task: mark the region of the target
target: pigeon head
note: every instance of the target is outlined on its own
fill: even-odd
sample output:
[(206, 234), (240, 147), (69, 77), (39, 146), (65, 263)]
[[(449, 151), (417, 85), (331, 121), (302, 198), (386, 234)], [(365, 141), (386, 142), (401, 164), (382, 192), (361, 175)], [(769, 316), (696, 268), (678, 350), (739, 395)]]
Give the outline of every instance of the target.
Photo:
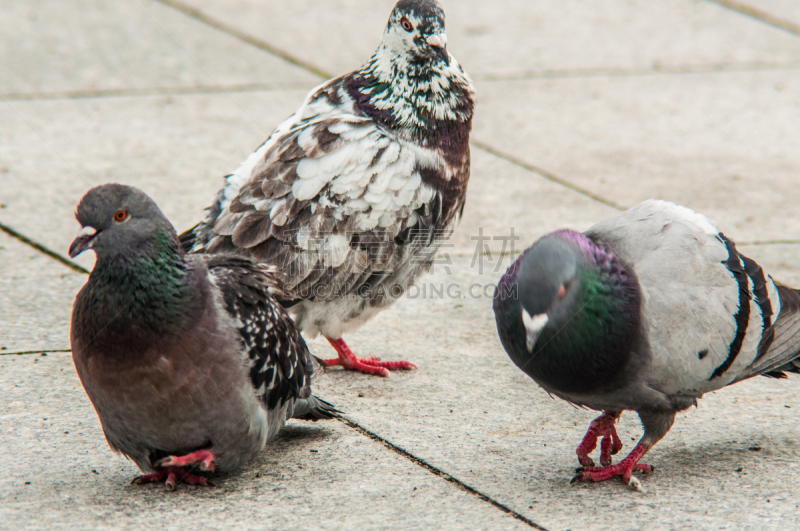
[(94, 250), (99, 261), (118, 255), (130, 255), (160, 247), (168, 247), (171, 242), (177, 247), (177, 237), (174, 229), (153, 200), (141, 191), (133, 187), (117, 184), (107, 184), (93, 188), (86, 193), (77, 207), (76, 218), (83, 227), (69, 248), (69, 255), (73, 258), (88, 249)]
[(521, 317), (526, 331), (526, 345), (531, 352), (539, 336), (546, 327), (557, 326), (568, 319), (573, 312), (580, 288), (579, 276), (579, 251), (569, 240), (551, 236), (539, 240), (525, 254), (517, 277), (518, 295), (521, 308)]
[(82, 228), (70, 247), (69, 254), (72, 258), (88, 249), (95, 251), (97, 260), (84, 289), (86, 294), (80, 314), (81, 326), (99, 330), (104, 329), (112, 330), (127, 329), (134, 323), (152, 331), (161, 331), (183, 326), (185, 316), (192, 311), (192, 287), (185, 257), (181, 251), (174, 228), (151, 199), (138, 189), (118, 184), (108, 184), (93, 188), (86, 193), (77, 207), (76, 216)]
[(400, 0), (392, 11), (380, 44), (374, 54), (359, 70), (348, 75), (345, 84), (357, 108), (383, 126), (396, 131), (408, 138), (434, 142), (444, 135), (457, 136), (466, 142), (474, 109), (474, 87), (471, 80), (458, 63), (448, 52), (444, 12), (436, 0)]
[(638, 337), (641, 296), (637, 278), (616, 255), (584, 234), (569, 230), (561, 230), (541, 238), (512, 265), (500, 281), (493, 306), (502, 343), (513, 361), (524, 371), (549, 389), (562, 392), (585, 391), (591, 382), (601, 385), (608, 381), (624, 363)]
[(450, 57), (447, 51), (447, 38), (445, 32), (445, 20), (444, 11), (436, 0), (400, 0), (396, 5), (390, 17), (383, 39), (384, 46), (397, 57), (405, 57), (410, 63), (433, 62), (443, 62), (446, 66), (450, 61)]

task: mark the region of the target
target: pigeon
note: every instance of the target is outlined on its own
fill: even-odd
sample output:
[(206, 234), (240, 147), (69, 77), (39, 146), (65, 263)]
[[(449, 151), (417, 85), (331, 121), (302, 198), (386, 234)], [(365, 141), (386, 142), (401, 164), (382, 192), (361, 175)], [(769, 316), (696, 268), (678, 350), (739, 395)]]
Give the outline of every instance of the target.
[(224, 182), (205, 219), (180, 237), (182, 246), (189, 252), (246, 255), (279, 268), (289, 297), (280, 299), (306, 337), (325, 336), (339, 355), (326, 363), (386, 377), (391, 369), (411, 369), (417, 365), (404, 361), (382, 362), (375, 358), (358, 359), (342, 338), (397, 301), (417, 278), (430, 270), (443, 243), (451, 234), (463, 210), (470, 171), (469, 137), (476, 95), (471, 79), (447, 50), (444, 12), (436, 0), (400, 0), (393, 9), (378, 49), (360, 69), (330, 80), (312, 90), (296, 113), (279, 125), (269, 138)]
[(145, 474), (133, 483), (162, 482), (172, 491), (178, 481), (209, 486), (206, 477), (190, 473), (192, 466), (208, 472), (236, 470), (250, 460), (279, 432), (288, 417), (312, 420), (333, 418), (339, 412), (330, 404), (311, 395), (310, 382), (320, 369), (285, 310), (275, 300), (270, 291), (281, 292), (273, 272), (268, 267), (241, 256), (186, 254), (181, 250), (174, 228), (151, 199), (138, 189), (118, 184), (108, 184), (90, 189), (78, 204), (76, 216), (82, 228), (68, 250), (71, 258), (90, 248), (98, 257), (88, 280), (76, 297), (72, 312), (71, 343), (75, 368), (102, 424), (103, 431), (111, 448), (131, 459)]
[[(632, 488), (644, 490), (633, 472), (651, 473), (654, 468), (639, 461), (649, 449), (667, 434), (678, 412), (695, 405), (704, 394), (758, 375), (785, 377), (785, 371), (798, 372), (800, 351), (800, 292), (773, 281), (753, 259), (744, 256), (710, 219), (685, 207), (658, 200), (650, 200), (591, 227), (585, 234), (563, 229), (540, 238), (515, 261), (497, 284), (493, 305), (500, 341), (514, 363), (548, 392), (576, 405), (604, 412), (592, 422), (577, 450), (580, 467), (573, 481), (600, 481), (619, 476)], [(627, 457), (613, 465), (611, 457), (623, 448), (614, 425), (624, 409), (638, 412), (645, 435)], [(601, 437), (600, 467), (589, 457)]]

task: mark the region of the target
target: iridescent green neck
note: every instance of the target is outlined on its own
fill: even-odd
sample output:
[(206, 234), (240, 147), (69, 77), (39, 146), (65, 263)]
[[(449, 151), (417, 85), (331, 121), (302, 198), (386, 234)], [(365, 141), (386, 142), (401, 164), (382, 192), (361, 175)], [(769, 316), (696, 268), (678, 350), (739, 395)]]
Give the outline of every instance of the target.
[(188, 276), (189, 272), (174, 236), (164, 229), (158, 229), (155, 236), (141, 247), (110, 256), (98, 257), (98, 261), (91, 275), (88, 285), (91, 304), (95, 305), (95, 315), (104, 315), (108, 321), (127, 322), (157, 331), (163, 331), (180, 327), (189, 309), (192, 296), (192, 288)]
[(578, 277), (581, 288), (575, 306), (576, 313), (565, 322), (560, 332), (568, 331), (568, 334), (550, 331), (551, 337), (542, 336), (538, 344), (559, 344), (565, 340), (570, 347), (567, 351), (575, 354), (584, 353), (596, 346), (598, 342), (612, 333), (625, 319), (624, 309), (625, 305), (624, 287), (610, 279), (608, 274), (599, 269), (583, 267), (579, 269)]
[(532, 369), (554, 388), (564, 392), (584, 390), (592, 386), (608, 385), (627, 361), (638, 327), (639, 297), (634, 278), (627, 275), (620, 275), (607, 269), (583, 264), (579, 268), (580, 291), (570, 312), (561, 316), (539, 336), (532, 355)]

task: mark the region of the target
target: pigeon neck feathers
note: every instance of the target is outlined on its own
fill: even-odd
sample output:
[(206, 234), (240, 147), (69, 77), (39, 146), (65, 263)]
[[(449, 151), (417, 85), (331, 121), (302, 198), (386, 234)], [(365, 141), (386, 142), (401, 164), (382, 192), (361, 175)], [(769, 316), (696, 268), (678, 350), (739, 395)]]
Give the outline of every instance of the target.
[(410, 140), (420, 141), (424, 144), (437, 143), (442, 135), (448, 135), (446, 141), (467, 140), (474, 107), (474, 87), (471, 80), (458, 63), (447, 51), (444, 29), (444, 13), (437, 2), (429, 0), (400, 0), (392, 13), (380, 44), (370, 59), (358, 70), (345, 77), (345, 87), (358, 109), (384, 127), (394, 131)]
[(418, 62), (409, 62), (405, 56), (386, 57), (389, 53), (380, 47), (367, 64), (345, 80), (345, 85), (357, 108), (382, 126), (398, 132), (411, 139), (435, 143), (439, 136), (453, 131), (465, 130), (464, 135), (468, 134), (474, 107), (474, 89), (468, 76), (453, 59), (448, 65), (434, 65), (432, 61), (423, 59)]
[[(544, 237), (521, 256), (501, 281), (495, 307), (503, 316), (508, 330), (500, 336), (516, 354), (514, 361), (525, 371), (552, 390), (568, 393), (592, 391), (591, 386), (608, 385), (625, 365), (639, 329), (640, 294), (637, 280), (612, 252), (578, 232), (563, 230)], [(548, 319), (531, 350), (526, 346), (526, 328), (522, 316), (523, 307), (531, 315), (546, 313)], [(540, 285), (550, 282), (554, 271), (575, 271), (567, 278), (559, 279), (550, 291)], [(546, 306), (529, 311), (532, 292), (539, 304), (544, 297)], [(548, 246), (563, 250), (565, 255), (574, 259), (554, 257)], [(545, 293), (553, 293), (549, 300)]]
[(98, 259), (86, 287), (88, 296), (84, 297), (85, 304), (93, 308), (87, 314), (107, 322), (94, 324), (99, 327), (112, 326), (115, 321), (135, 324), (144, 329), (156, 332), (164, 332), (181, 325), (192, 308), (193, 289), (190, 270), (181, 251), (175, 235), (165, 227), (159, 227), (151, 238), (134, 248), (129, 248), (126, 253), (98, 254)]

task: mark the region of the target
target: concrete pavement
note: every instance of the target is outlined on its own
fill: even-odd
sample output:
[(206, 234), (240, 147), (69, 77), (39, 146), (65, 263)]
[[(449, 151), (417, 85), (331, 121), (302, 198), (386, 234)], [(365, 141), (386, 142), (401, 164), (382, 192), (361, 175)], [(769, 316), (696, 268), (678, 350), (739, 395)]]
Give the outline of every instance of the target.
[[(126, 0), (7, 0), (0, 9), (0, 231), (0, 425), (6, 450), (0, 455), (0, 529), (89, 528), (398, 529), (798, 529), (800, 504), (792, 478), (800, 471), (800, 378), (778, 381), (758, 378), (706, 396), (697, 408), (678, 415), (674, 428), (648, 456), (658, 470), (642, 480), (649, 493), (637, 494), (617, 483), (568, 485), (577, 462), (573, 451), (594, 414), (552, 399), (512, 365), (496, 338), (488, 291), (509, 261), (502, 244), (514, 228), (517, 252), (544, 233), (565, 226), (581, 229), (651, 196), (673, 200), (708, 214), (777, 280), (800, 286), (800, 9), (791, 0), (603, 0), (513, 0), (502, 3), (444, 0), (450, 49), (476, 81), (480, 97), (473, 135), (473, 170), (465, 216), (442, 261), (407, 297), (347, 339), (357, 353), (415, 360), (421, 368), (386, 380), (332, 370), (317, 382), (317, 393), (346, 411), (347, 422), (291, 423), (287, 431), (241, 474), (218, 479), (218, 489), (130, 487), (136, 467), (111, 452), (71, 364), (68, 333), (71, 303), (94, 259), (89, 252), (72, 265), (42, 252), (41, 247), (63, 256), (78, 226), (72, 215), (78, 200), (90, 186), (113, 181), (136, 185), (153, 197), (180, 231), (197, 222), (222, 181), (324, 77), (354, 69), (374, 50), (393, 4), (392, 0)], [(626, 412), (618, 428), (627, 448), (642, 434), (635, 415)], [(326, 341), (311, 341), (314, 354), (330, 356)]]

